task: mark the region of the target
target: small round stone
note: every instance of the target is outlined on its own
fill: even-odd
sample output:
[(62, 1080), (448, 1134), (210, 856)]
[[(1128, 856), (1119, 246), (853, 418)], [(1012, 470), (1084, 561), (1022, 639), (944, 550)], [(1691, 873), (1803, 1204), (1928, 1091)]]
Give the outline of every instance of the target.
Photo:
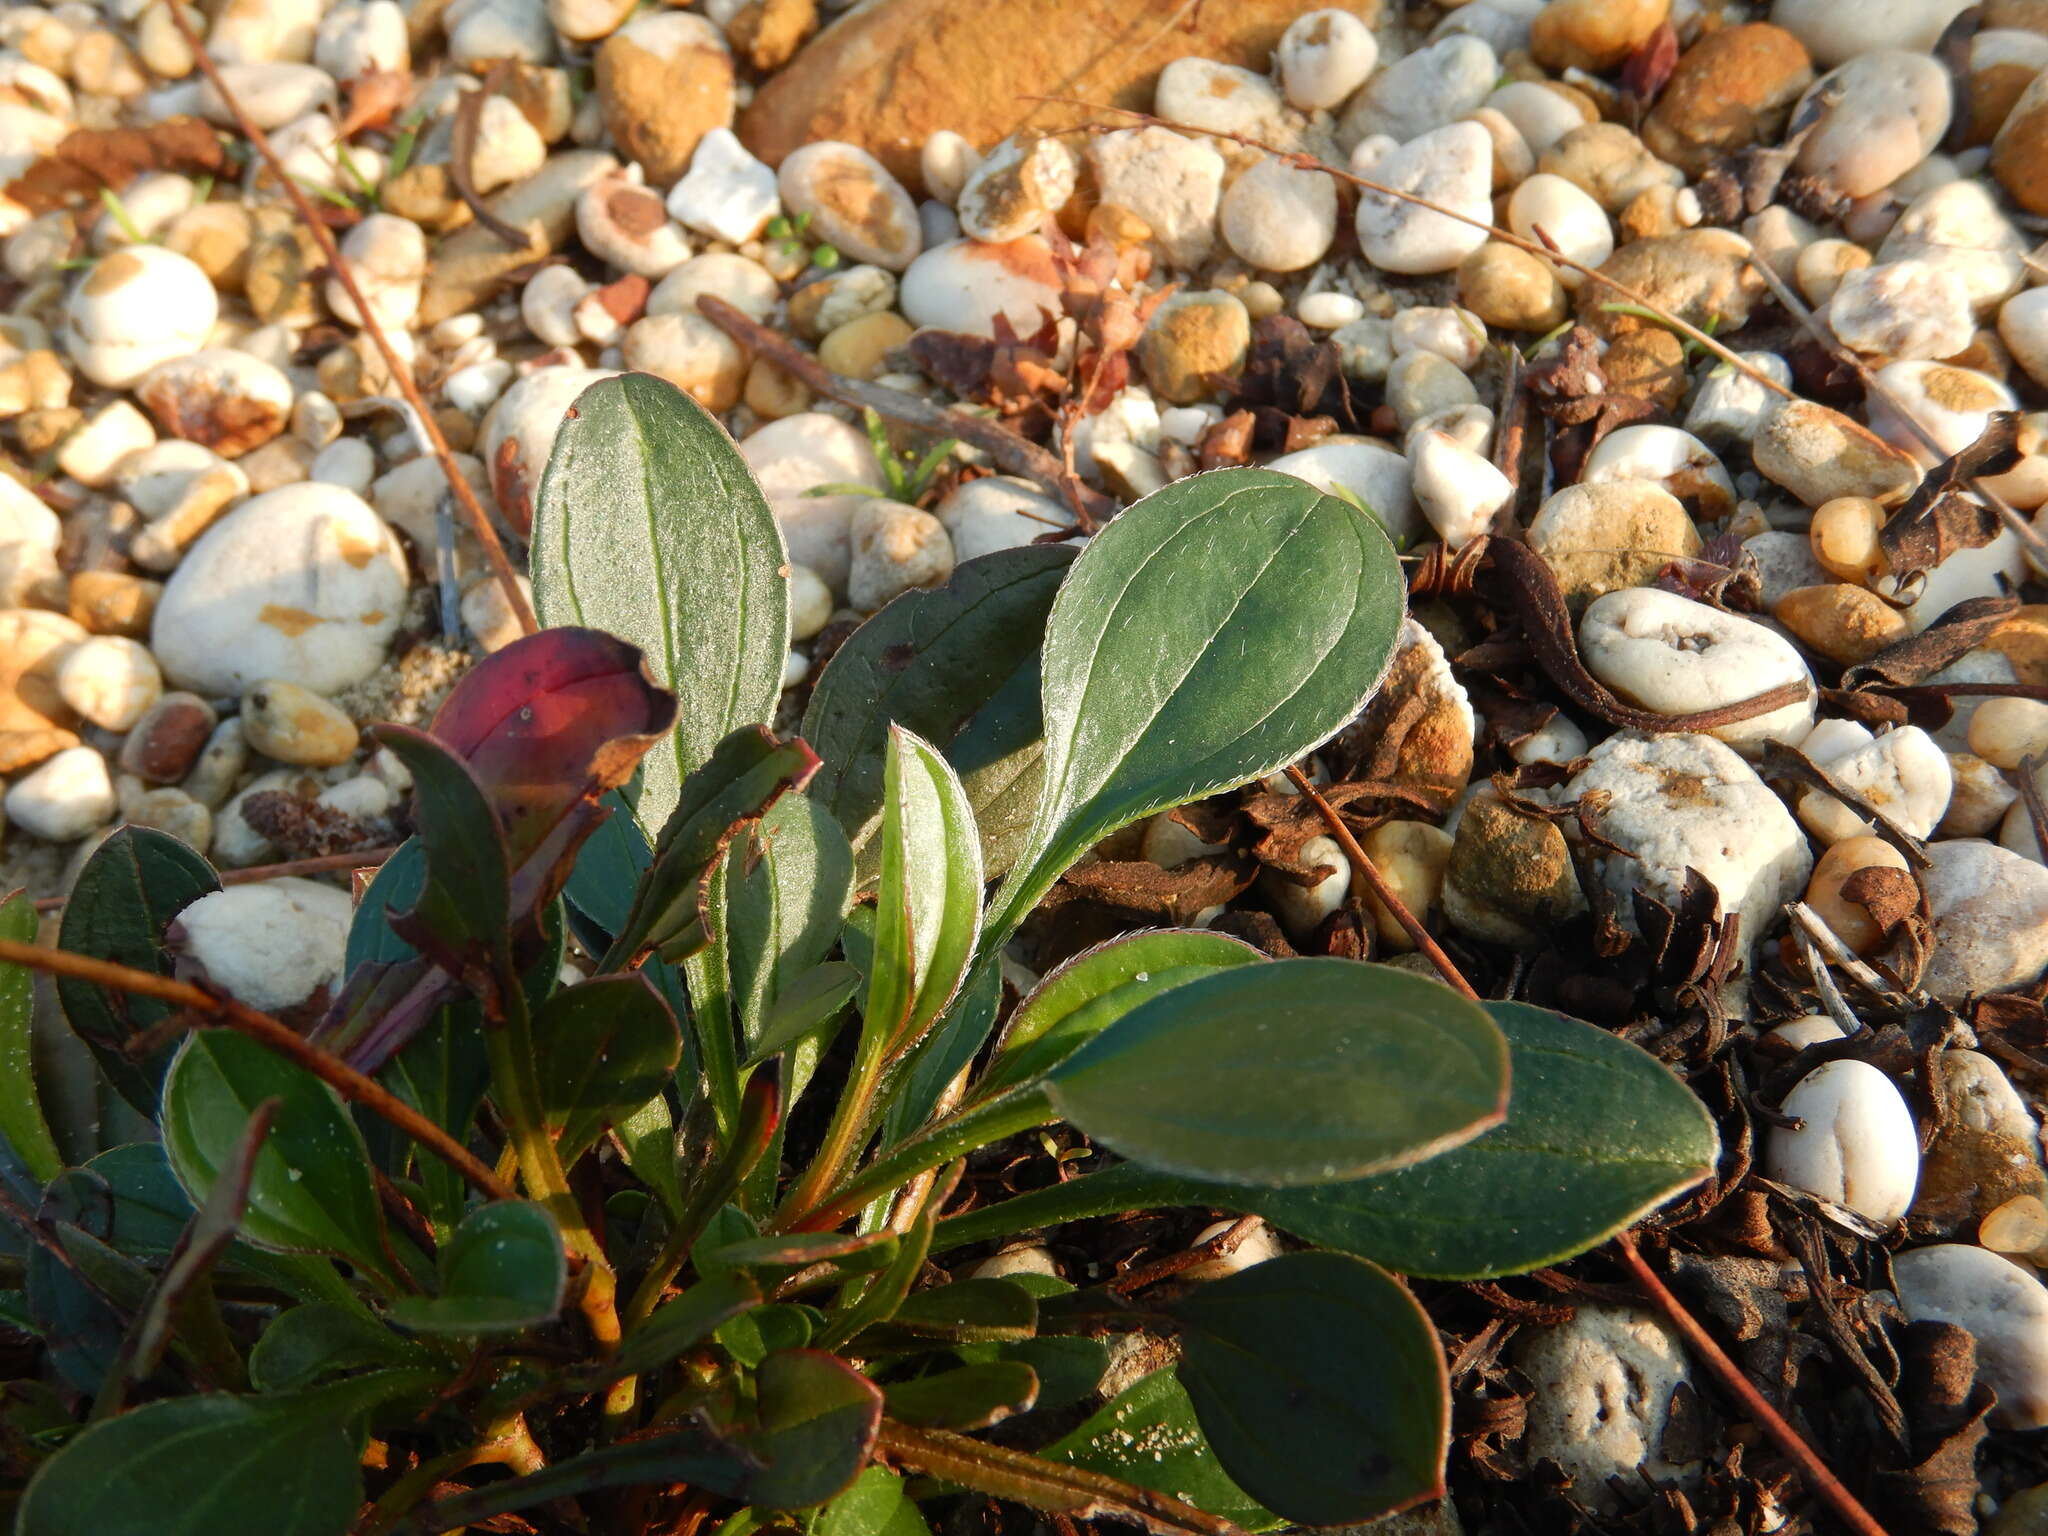
[(1463, 259), (1458, 269), (1459, 303), (1489, 325), (1520, 332), (1545, 333), (1562, 324), (1569, 314), (1569, 295), (1556, 270), (1539, 257), (1498, 241), (1486, 243)]
[(1773, 607), (1773, 616), (1813, 651), (1844, 666), (1857, 666), (1908, 635), (1910, 629), (1904, 613), (1888, 604), (1866, 588), (1844, 581), (1797, 589), (1784, 595)]
[(1884, 936), (1866, 907), (1843, 896), (1842, 887), (1851, 876), (1867, 867), (1910, 871), (1905, 856), (1881, 838), (1860, 836), (1846, 839), (1831, 845), (1817, 862), (1804, 898), (1834, 933), (1860, 955), (1873, 954)]
[(1802, 1122), (1796, 1129), (1774, 1124), (1768, 1133), (1762, 1165), (1766, 1176), (1854, 1211), (1884, 1226), (1900, 1220), (1911, 1205), (1919, 1177), (1919, 1149), (1913, 1117), (1897, 1087), (1878, 1069), (1858, 1060), (1828, 1061), (1801, 1079), (1784, 1099), (1781, 1112)]
[(1827, 501), (1815, 510), (1808, 532), (1812, 553), (1821, 566), (1842, 581), (1867, 585), (1886, 571), (1887, 561), (1878, 538), (1887, 517), (1876, 501), (1864, 496), (1846, 496)]
[(303, 766), (329, 766), (349, 760), (358, 743), (358, 730), (347, 714), (318, 694), (290, 682), (272, 679), (251, 687), (242, 697), (241, 714), (245, 739), (254, 750), (276, 761)]
[(1219, 213), (1221, 234), (1233, 253), (1253, 267), (1272, 272), (1292, 272), (1312, 266), (1326, 254), (1335, 236), (1338, 206), (1335, 183), (1327, 173), (1296, 167), (1276, 158), (1266, 158), (1240, 175), (1223, 195)]
[(132, 639), (98, 634), (72, 648), (57, 669), (57, 688), (62, 699), (82, 716), (110, 732), (130, 731), (161, 695), (164, 687), (157, 663), (147, 647)]
[(79, 746), (62, 750), (16, 781), (6, 792), (4, 805), (7, 823), (52, 842), (72, 842), (106, 824), (116, 812), (117, 800), (104, 757), (94, 748)]

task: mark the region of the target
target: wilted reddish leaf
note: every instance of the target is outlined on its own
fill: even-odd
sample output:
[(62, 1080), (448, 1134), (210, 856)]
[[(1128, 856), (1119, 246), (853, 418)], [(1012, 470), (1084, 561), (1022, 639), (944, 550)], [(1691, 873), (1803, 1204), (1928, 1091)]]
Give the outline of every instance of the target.
[(485, 658), (454, 687), (434, 719), (432, 733), (467, 763), (492, 799), (505, 826), (508, 849), (515, 869), (578, 802), (625, 783), (639, 760), (675, 725), (676, 697), (647, 677), (639, 649), (599, 630), (557, 627), (523, 638)]
[(7, 194), (36, 214), (97, 196), (102, 188), (121, 188), (146, 171), (171, 171), (193, 176), (222, 174), (229, 168), (218, 131), (197, 117), (174, 117), (146, 128), (82, 129), (71, 131), (50, 154), (35, 162), (22, 176), (7, 185)]
[(1624, 63), (1620, 79), (1624, 94), (1639, 111), (1647, 109), (1653, 103), (1671, 77), (1680, 56), (1678, 36), (1667, 19)]
[(339, 139), (345, 141), (361, 130), (388, 127), (411, 95), (412, 78), (408, 70), (393, 71), (371, 71), (357, 77), (349, 83), (348, 110), (338, 130)]

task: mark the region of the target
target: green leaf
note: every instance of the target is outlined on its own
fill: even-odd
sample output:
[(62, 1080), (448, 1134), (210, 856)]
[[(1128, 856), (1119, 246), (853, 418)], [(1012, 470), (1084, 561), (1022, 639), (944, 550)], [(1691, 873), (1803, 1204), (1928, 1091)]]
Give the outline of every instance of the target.
[(959, 775), (977, 823), (986, 873), (993, 879), (1008, 873), (1028, 841), (1042, 787), (1044, 745), (1041, 712), (1041, 669), (1034, 654), (983, 704), (943, 749)]
[(177, 1052), (164, 1083), (161, 1131), (172, 1171), (195, 1205), (203, 1204), (234, 1150), (243, 1127), (256, 1105), (273, 1096), (283, 1101), (257, 1162), (242, 1230), (244, 1240), (267, 1249), (334, 1254), (372, 1273), (389, 1274), (367, 1148), (345, 1106), (327, 1085), (253, 1041), (222, 1029), (191, 1034)]
[[(905, 592), (867, 621), (833, 654), (813, 688), (801, 730), (825, 761), (812, 792), (837, 818), (857, 847), (868, 839), (882, 810), (889, 728), (897, 724), (943, 747), (1023, 669), (1034, 671), (1047, 613), (1074, 554), (1069, 547), (1032, 545), (961, 562), (943, 587)], [(975, 752), (973, 767), (984, 767), (1028, 745), (1014, 743), (1004, 753)]]
[(827, 962), (794, 979), (763, 1017), (760, 1036), (746, 1064), (750, 1068), (777, 1055), (830, 1020), (851, 1000), (861, 981), (860, 972), (844, 962)]
[(1360, 1522), (1441, 1496), (1449, 1435), (1448, 1379), (1435, 1327), (1407, 1290), (1377, 1266), (1345, 1255), (1312, 1252), (1283, 1255), (1188, 1292), (1171, 1306), (1182, 1327), (1183, 1356), (1177, 1372), (1224, 1471), (1253, 1497), (1291, 1521), (1316, 1525)]
[(1055, 1335), (989, 1345), (965, 1345), (959, 1350), (963, 1358), (976, 1359), (973, 1350), (992, 1350), (994, 1358), (1029, 1365), (1038, 1381), (1037, 1410), (1065, 1408), (1095, 1395), (1110, 1366), (1109, 1345), (1101, 1338)]
[(614, 1130), (628, 1168), (659, 1198), (671, 1221), (677, 1220), (683, 1208), (673, 1114), (665, 1094), (658, 1094), (619, 1120)]
[(638, 1109), (662, 1090), (675, 1074), (683, 1052), (680, 1029), (668, 1006), (645, 977), (633, 973), (594, 977), (554, 993), (533, 1016), (536, 1068), (547, 1126), (556, 1133), (563, 1164), (572, 1164), (612, 1123)]
[(43, 1466), (23, 1495), (15, 1528), (19, 1536), (215, 1536), (224, 1529), (260, 1529), (268, 1536), (343, 1536), (363, 1499), (355, 1440), (323, 1400), (313, 1395), (256, 1399), (210, 1394), (162, 1400), (90, 1426)]
[(1484, 1010), (1433, 981), (1389, 967), (1338, 959), (1292, 959), (1222, 970), (1145, 1001), (1060, 1063), (1045, 1080), (1045, 1093), (1058, 1114), (1118, 1154), (1163, 1172), (1274, 1188), (1333, 1182), (1416, 1162), (1469, 1140), (1504, 1119), (1510, 1064), (1505, 1039)]
[(862, 1472), (853, 1485), (824, 1508), (812, 1529), (812, 1536), (928, 1536), (928, 1529), (914, 1503), (906, 1495), (902, 1477), (885, 1467), (871, 1466)]
[(853, 855), (841, 830), (825, 808), (805, 794), (787, 794), (733, 842), (726, 859), (724, 943), (736, 1017), (748, 1055), (758, 1055), (767, 1020), (782, 995), (823, 962), (837, 942), (852, 891)]
[(1301, 1190), (1236, 1193), (1235, 1200), (1300, 1238), (1377, 1260), (1402, 1273), (1448, 1279), (1475, 1279), (1527, 1271), (1586, 1251), (1711, 1174), (1719, 1153), (1715, 1125), (1696, 1095), (1643, 1049), (1592, 1025), (1522, 1003), (1486, 1003), (1511, 1047), (1513, 1082), (1507, 1122), (1439, 1158), (1362, 1181)]
[(467, 766), (435, 738), (405, 726), (385, 722), (372, 728), (372, 735), (401, 759), (413, 777), (413, 808), (425, 869), (419, 892), (411, 909), (387, 915), (392, 930), (444, 969), (478, 987), (489, 987), (510, 968), (510, 871), (503, 832), (490, 800)]
[(1027, 1289), (1006, 1279), (983, 1278), (962, 1280), (908, 1295), (889, 1320), (890, 1327), (919, 1337), (971, 1343), (1019, 1340), (1034, 1336), (1037, 1325), (1037, 1301)]
[(710, 1249), (699, 1248), (695, 1257), (700, 1269), (715, 1273), (758, 1267), (804, 1268), (822, 1262), (842, 1263), (858, 1258), (861, 1272), (887, 1267), (895, 1256), (900, 1237), (895, 1232), (855, 1233), (802, 1232), (751, 1237)]
[(639, 1326), (625, 1336), (614, 1359), (607, 1363), (607, 1374), (635, 1374), (668, 1364), (731, 1320), (761, 1304), (761, 1292), (752, 1278), (740, 1272), (707, 1276), (679, 1296), (661, 1305)]
[(1019, 1361), (1006, 1360), (971, 1365), (884, 1386), (885, 1410), (891, 1418), (916, 1426), (969, 1430), (983, 1428), (1034, 1408), (1039, 1388), (1036, 1372)]
[[(210, 864), (180, 840), (152, 829), (127, 826), (114, 831), (88, 859), (71, 890), (60, 927), (59, 948), (168, 976), (171, 960), (161, 944), (165, 928), (179, 910), (221, 887)], [(55, 986), (70, 1028), (88, 1044), (110, 1082), (127, 1102), (153, 1121), (157, 1111), (157, 1090), (173, 1049), (165, 1044), (139, 1062), (123, 1053), (128, 1040), (155, 1027), (174, 1010), (164, 1001), (108, 990), (78, 978), (59, 977)]]
[[(38, 1185), (48, 1183), (65, 1165), (43, 1114), (32, 1059), (33, 976), (25, 967), (0, 963), (0, 1132)], [(33, 903), (24, 892), (16, 892), (0, 904), (0, 937), (18, 943), (32, 943), (37, 935), (38, 917)]]
[(1042, 1075), (1147, 998), (1215, 971), (1265, 960), (1260, 951), (1229, 936), (1198, 930), (1165, 929), (1127, 935), (1077, 955), (1051, 973), (1017, 1007), (990, 1068), (976, 1084), (975, 1096), (985, 1097)]
[(537, 496), (531, 555), (536, 605), (544, 624), (583, 624), (605, 629), (643, 648), (655, 680), (677, 692), (680, 706), (671, 741), (647, 755), (637, 815), (650, 836), (662, 828), (681, 797), (682, 782), (733, 730), (770, 721), (780, 692), (789, 634), (785, 545), (778, 525), (750, 470), (718, 420), (671, 384), (643, 373), (601, 380), (579, 396), (560, 430)]
[(416, 1331), (470, 1335), (515, 1331), (552, 1319), (560, 1310), (568, 1273), (560, 1234), (552, 1217), (538, 1203), (504, 1200), (482, 1206), (465, 1217), (439, 1255), (440, 1295), (433, 1297), (403, 1297), (392, 1304), (390, 1317), (399, 1325)]
[(607, 790), (600, 802), (612, 813), (584, 843), (563, 893), (572, 910), (597, 928), (599, 935), (584, 940), (591, 953), (601, 953), (618, 933), (627, 918), (638, 881), (653, 859), (651, 847), (633, 812), (634, 798), (625, 790)]
[(1170, 1367), (1142, 1377), (1071, 1432), (1039, 1452), (1045, 1459), (1106, 1475), (1185, 1500), (1248, 1531), (1269, 1531), (1288, 1524), (1237, 1486), (1218, 1463), (1203, 1434), (1193, 1405)]
[(886, 772), (880, 879), (874, 937), (875, 951), (863, 1013), (863, 1030), (875, 1032), (882, 1060), (893, 1059), (920, 1039), (958, 991), (979, 934), (983, 884), (980, 851), (972, 816), (956, 776), (935, 749), (901, 727), (892, 727)]
[(894, 1147), (927, 1123), (951, 1082), (973, 1062), (995, 1022), (1003, 998), (998, 967), (984, 963), (971, 969), (957, 997), (913, 1054), (908, 1067), (883, 1088), (889, 1100), (883, 1124), (882, 1145)]
[(249, 1356), (250, 1384), (266, 1394), (311, 1386), (330, 1376), (372, 1367), (428, 1367), (436, 1357), (421, 1344), (407, 1339), (361, 1311), (327, 1302), (316, 1302), (283, 1311), (264, 1331)]
[(1043, 657), (1044, 787), (1028, 846), (1004, 887), (999, 912), (988, 925), (992, 941), (1005, 940), (1064, 870), (1106, 834), (1149, 814), (1247, 782), (1299, 759), (1354, 719), (1390, 663), (1404, 612), (1404, 582), (1396, 555), (1379, 525), (1344, 503), (1284, 474), (1242, 467), (1189, 476), (1141, 500), (1104, 528), (1074, 562), (1048, 617)]
[(882, 1391), (846, 1363), (827, 1353), (809, 1350), (784, 1350), (767, 1356), (756, 1372), (758, 1425), (744, 1442), (766, 1465), (751, 1491), (751, 1503), (772, 1508), (805, 1508), (833, 1498), (849, 1487), (868, 1460), (883, 1412)]
[(815, 756), (802, 740), (780, 741), (761, 727), (743, 727), (719, 742), (711, 757), (684, 781), (674, 808), (655, 843), (651, 865), (637, 889), (629, 915), (614, 943), (609, 969), (617, 969), (648, 945), (674, 950), (672, 957), (701, 949), (706, 941), (698, 904), (705, 873), (722, 860), (736, 826), (763, 815), (788, 789), (801, 788), (818, 765)]
[[(383, 1069), (380, 1077), (395, 1093), (461, 1142), (465, 1142), (489, 1083), (488, 1057), (474, 1004), (446, 1006)], [(427, 1212), (438, 1234), (445, 1235), (460, 1220), (468, 1202), (468, 1184), (461, 1174), (437, 1157), (419, 1151), (411, 1141), (377, 1120), (366, 1124), (366, 1140), (379, 1149), (385, 1168), (397, 1173), (411, 1163), (427, 1199)], [(542, 954), (540, 963), (558, 970), (560, 953), (552, 947)]]
[(762, 1306), (733, 1317), (716, 1330), (717, 1343), (743, 1365), (756, 1368), (770, 1355), (779, 1350), (802, 1349), (816, 1334), (814, 1309), (794, 1304), (778, 1303)]

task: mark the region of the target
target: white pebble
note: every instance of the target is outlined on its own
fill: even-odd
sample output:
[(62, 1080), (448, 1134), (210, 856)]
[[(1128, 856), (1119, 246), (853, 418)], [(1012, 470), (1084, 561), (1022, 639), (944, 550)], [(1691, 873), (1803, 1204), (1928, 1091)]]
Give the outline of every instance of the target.
[(1913, 1115), (1896, 1086), (1878, 1069), (1857, 1060), (1839, 1060), (1823, 1064), (1802, 1078), (1783, 1101), (1782, 1112), (1805, 1123), (1797, 1130), (1774, 1125), (1768, 1133), (1762, 1169), (1769, 1178), (1841, 1205), (1885, 1226), (1902, 1219), (1916, 1192), (1920, 1157)]
[(116, 812), (117, 799), (104, 757), (94, 748), (81, 746), (62, 750), (14, 783), (5, 794), (4, 807), (8, 822), (31, 834), (53, 842), (73, 842), (107, 823)]
[(2048, 1290), (2034, 1273), (1999, 1255), (1970, 1244), (1938, 1244), (1895, 1256), (1891, 1266), (1900, 1302), (1909, 1320), (1947, 1322), (1968, 1330), (1977, 1344), (1977, 1378), (1994, 1389), (1999, 1402), (1992, 1416), (1999, 1424), (2018, 1429), (2036, 1429), (2048, 1424)]
[(163, 693), (162, 677), (156, 661), (146, 646), (125, 637), (98, 635), (73, 646), (57, 669), (56, 683), (59, 694), (70, 707), (96, 725), (116, 733), (128, 731)]

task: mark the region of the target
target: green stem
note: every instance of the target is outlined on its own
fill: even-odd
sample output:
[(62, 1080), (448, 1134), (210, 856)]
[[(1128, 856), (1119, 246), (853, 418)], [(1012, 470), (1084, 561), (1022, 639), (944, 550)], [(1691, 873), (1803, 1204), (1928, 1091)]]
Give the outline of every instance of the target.
[(494, 1098), (505, 1122), (527, 1192), (550, 1212), (562, 1232), (566, 1249), (586, 1263), (589, 1273), (580, 1305), (602, 1354), (611, 1354), (621, 1334), (616, 1307), (616, 1279), (604, 1251), (587, 1224), (546, 1126), (536, 1068), (528, 1000), (516, 974), (504, 977), (498, 989), (499, 1016), (486, 1031)]
[(870, 1202), (919, 1175), (994, 1142), (1058, 1118), (1040, 1085), (1030, 1084), (932, 1123), (916, 1136), (893, 1149), (813, 1209), (791, 1204), (775, 1228), (781, 1231), (832, 1230)]
[(792, 1220), (820, 1202), (858, 1152), (870, 1128), (871, 1114), (882, 1077), (883, 1045), (879, 1031), (868, 1028), (865, 1022), (848, 1082), (836, 1102), (834, 1111), (817, 1153), (780, 1208), (772, 1225), (778, 1230), (795, 1230)]

